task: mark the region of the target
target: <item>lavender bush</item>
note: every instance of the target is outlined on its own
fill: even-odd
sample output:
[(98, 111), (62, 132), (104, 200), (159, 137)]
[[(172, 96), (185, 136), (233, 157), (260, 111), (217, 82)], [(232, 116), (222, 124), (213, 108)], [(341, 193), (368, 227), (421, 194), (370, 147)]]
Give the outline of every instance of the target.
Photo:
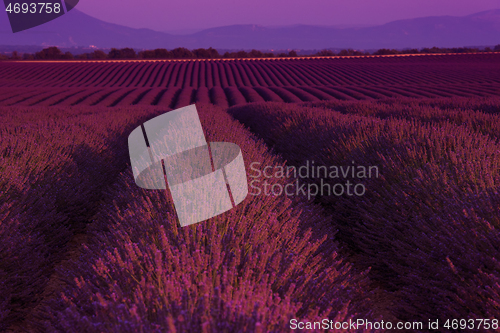
[[(131, 173), (127, 170), (109, 191), (87, 232), (89, 241), (81, 248), (78, 257), (59, 267), (57, 276), (62, 285), (56, 296), (44, 302), (32, 319), (30, 329), (41, 331), (88, 332), (115, 331), (125, 332), (186, 331), (227, 332), (241, 331), (262, 332), (287, 332), (290, 318), (306, 318), (310, 320), (328, 318), (340, 320), (354, 317), (377, 318), (382, 310), (376, 304), (386, 302), (379, 292), (373, 289), (366, 277), (366, 272), (357, 271), (341, 259), (334, 239), (335, 225), (323, 214), (321, 209), (307, 204), (300, 198), (266, 197), (249, 197), (233, 210), (204, 222), (183, 228), (178, 225), (170, 196), (166, 192), (143, 190), (135, 185)], [(220, 109), (205, 105), (198, 108), (207, 140), (234, 142), (241, 147), (247, 167), (252, 160), (266, 165), (277, 165), (282, 162), (268, 152), (264, 146)]]
[(125, 112), (121, 109), (92, 109), (83, 108), (42, 109), (18, 107), (3, 107), (1, 112), (0, 143), (0, 185), (2, 189), (0, 196), (0, 287), (2, 291), (0, 301), (0, 328), (16, 325), (25, 318), (27, 313), (38, 304), (57, 263), (64, 259), (72, 238), (83, 231), (95, 211), (95, 204), (101, 199), (101, 189), (122, 171), (124, 161), (127, 157), (127, 151), (124, 145), (126, 131), (148, 113), (143, 110)]
[[(377, 165), (383, 177), (363, 180), (368, 192), (361, 197), (325, 196), (315, 198), (340, 225), (339, 239), (349, 246), (353, 254), (352, 259), (360, 267), (372, 267), (369, 276), (395, 298), (394, 304), (389, 307), (392, 313), (402, 320), (417, 320), (457, 318), (497, 318), (500, 314), (499, 302), (500, 252), (498, 248), (500, 221), (498, 217), (498, 186), (500, 178), (500, 147), (493, 130), (500, 122), (497, 115), (492, 116), (479, 112), (469, 112), (467, 122), (462, 122), (464, 112), (457, 110), (448, 111), (422, 106), (415, 111), (409, 106), (397, 114), (396, 108), (380, 102), (386, 109), (369, 103), (361, 104), (358, 110), (350, 102), (340, 103), (323, 102), (299, 106), (275, 103), (259, 104), (230, 108), (229, 112), (260, 136), (292, 165), (300, 166), (313, 159), (317, 165), (351, 165), (351, 160), (360, 165)], [(349, 106), (344, 114), (312, 105), (330, 106), (335, 105)], [(319, 183), (319, 178), (308, 181)]]

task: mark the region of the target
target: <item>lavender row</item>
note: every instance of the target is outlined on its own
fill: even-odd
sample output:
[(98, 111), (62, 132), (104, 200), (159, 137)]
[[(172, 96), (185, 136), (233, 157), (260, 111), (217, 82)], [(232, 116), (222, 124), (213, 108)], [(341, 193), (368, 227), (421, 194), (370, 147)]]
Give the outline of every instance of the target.
[[(131, 172), (126, 170), (107, 195), (88, 230), (88, 241), (80, 250), (78, 257), (58, 267), (60, 286), (56, 294), (62, 293), (63, 297), (48, 299), (32, 318), (30, 328), (35, 331), (94, 332), (109, 331), (132, 332), (140, 331), (151, 332), (215, 332), (230, 331), (281, 332), (290, 331), (289, 321), (293, 318), (344, 320), (351, 318), (378, 318), (377, 304), (384, 301), (381, 293), (371, 287), (365, 272), (355, 270), (341, 259), (334, 237), (336, 227), (320, 208), (306, 203), (302, 199), (270, 196), (249, 196), (234, 209), (211, 219), (182, 229), (177, 220), (171, 197), (164, 191), (143, 190), (135, 185)], [(252, 163), (277, 166), (283, 162), (269, 152), (265, 146), (219, 108), (201, 104), (198, 108), (204, 130), (208, 141), (234, 142), (241, 147), (248, 172)], [(275, 184), (286, 185), (288, 181), (276, 180)]]
[(78, 107), (57, 109), (12, 107), (3, 107), (1, 111), (0, 146), (0, 157), (2, 168), (0, 183), (2, 190), (0, 194), (0, 253), (0, 286), (2, 298), (0, 305), (0, 329), (19, 324), (30, 310), (37, 305), (53, 273), (55, 264), (64, 258), (74, 235), (81, 233), (90, 219), (101, 196), (101, 190), (123, 169), (128, 153), (123, 146), (125, 141), (124, 132), (144, 116), (145, 110), (125, 112), (121, 109), (90, 109)]
[[(326, 190), (322, 195), (315, 196), (315, 202), (324, 206), (340, 226), (339, 239), (350, 248), (354, 260), (360, 268), (373, 267), (369, 275), (374, 282), (397, 298), (388, 310), (401, 320), (418, 320), (458, 318), (498, 318), (500, 314), (500, 271), (498, 243), (500, 239), (498, 211), (499, 204), (498, 187), (500, 179), (500, 146), (495, 138), (485, 134), (500, 123), (496, 116), (488, 118), (483, 113), (471, 114), (469, 124), (481, 124), (476, 127), (456, 124), (463, 115), (460, 110), (450, 111), (450, 120), (445, 120), (442, 110), (435, 111), (436, 121), (423, 121), (433, 119), (431, 108), (418, 120), (417, 111), (410, 111), (411, 104), (401, 113), (409, 119), (397, 119), (395, 112), (387, 119), (372, 117), (383, 112), (381, 107), (376, 113), (369, 104), (346, 104), (351, 106), (347, 115), (328, 109), (278, 103), (256, 104), (228, 109), (230, 113), (256, 133), (291, 165), (299, 167), (312, 162), (322, 166), (365, 167), (376, 166), (380, 173), (379, 177), (348, 173), (345, 178), (330, 176), (303, 179), (307, 183)], [(364, 194), (345, 193), (326, 191), (339, 183), (344, 183), (361, 184), (367, 190)], [(357, 111), (372, 115), (366, 116), (356, 115)], [(329, 101), (315, 105), (332, 105)]]
[(394, 118), (411, 120), (416, 119), (424, 123), (442, 124), (448, 122), (458, 125), (463, 125), (470, 129), (490, 136), (493, 138), (498, 138), (500, 134), (500, 124), (498, 120), (500, 112), (500, 97), (493, 97), (455, 98), (438, 98), (417, 100), (408, 98), (402, 98), (380, 101), (371, 101), (349, 102), (351, 101), (316, 102), (302, 105), (331, 109), (346, 114), (369, 116), (384, 119)]

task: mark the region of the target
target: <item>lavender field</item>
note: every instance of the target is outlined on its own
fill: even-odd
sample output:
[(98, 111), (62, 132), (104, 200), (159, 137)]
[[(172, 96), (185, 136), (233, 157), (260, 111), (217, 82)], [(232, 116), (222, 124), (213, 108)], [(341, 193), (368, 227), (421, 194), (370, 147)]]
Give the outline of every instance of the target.
[(475, 54), (406, 56), (393, 57), (371, 56), (324, 59), (282, 59), (278, 58), (262, 59), (203, 59), (193, 60), (181, 59), (166, 61), (157, 60), (119, 61), (24, 61), (0, 62), (0, 105), (53, 106), (88, 105), (101, 106), (152, 105), (175, 108), (195, 103), (211, 103), (224, 108), (245, 103), (270, 101), (277, 102), (356, 100), (368, 100), (407, 97), (420, 98), (494, 96), (500, 95), (500, 53)]
[[(392, 322), (423, 322), (424, 327), (407, 332), (498, 332), (493, 320), (500, 319), (500, 117), (500, 87), (498, 54), (478, 55), (354, 59), (226, 62), (204, 61), (133, 63), (66, 62), (0, 63), (0, 331), (21, 332), (291, 332), (291, 319), (306, 322), (364, 320)], [(334, 188), (336, 183), (350, 181), (365, 189), (362, 195), (339, 194), (291, 195), (277, 192), (250, 194), (237, 208), (203, 222), (180, 228), (169, 191), (143, 190), (134, 183), (126, 140), (133, 129), (155, 116), (195, 102), (207, 141), (235, 142), (242, 150), (249, 184), (268, 182), (269, 189), (284, 189), (302, 182), (307, 189)], [(268, 177), (269, 170), (290, 170), (313, 162), (319, 166), (376, 166), (377, 177), (364, 177), (350, 172), (340, 178), (312, 176)], [(490, 319), (490, 327), (469, 329), (442, 326), (449, 319)], [(364, 327), (330, 331), (361, 332), (400, 331)], [(440, 319), (440, 330), (429, 330), (427, 321)], [(324, 332), (319, 328), (304, 331)]]

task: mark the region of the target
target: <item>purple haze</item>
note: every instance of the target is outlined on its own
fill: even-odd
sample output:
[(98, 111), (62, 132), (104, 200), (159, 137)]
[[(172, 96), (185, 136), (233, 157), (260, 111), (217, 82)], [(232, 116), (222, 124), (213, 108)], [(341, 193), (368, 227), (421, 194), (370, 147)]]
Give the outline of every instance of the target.
[(207, 28), (236, 24), (281, 25), (303, 24), (324, 25), (375, 25), (401, 19), (440, 15), (462, 16), (499, 7), (498, 0), (466, 1), (458, 2), (454, 0), (353, 0), (349, 1), (331, 0), (254, 0), (250, 1), (222, 0), (203, 1), (193, 0), (178, 0), (172, 1), (150, 0), (141, 1), (135, 0), (86, 0), (80, 2), (77, 8), (85, 13), (102, 20), (137, 28), (149, 28), (159, 31), (190, 32)]

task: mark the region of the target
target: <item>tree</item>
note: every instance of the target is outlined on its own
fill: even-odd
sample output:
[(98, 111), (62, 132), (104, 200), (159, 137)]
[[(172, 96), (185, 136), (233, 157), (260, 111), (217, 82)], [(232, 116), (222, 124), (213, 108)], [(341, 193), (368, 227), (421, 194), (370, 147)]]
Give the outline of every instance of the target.
[(288, 56), (291, 57), (296, 57), (298, 56), (296, 51), (294, 50), (292, 50), (288, 52)]
[(121, 57), (121, 53), (120, 50), (116, 49), (117, 48), (112, 48), (108, 54), (108, 57), (111, 59), (119, 59)]
[(317, 56), (335, 56), (336, 54), (331, 50), (323, 49), (325, 50), (322, 50), (316, 53)]
[(22, 58), (18, 52), (19, 51), (13, 51), (11, 57), (12, 60), (18, 60), (22, 59)]
[(248, 58), (249, 56), (247, 52), (242, 50), (243, 51), (238, 51), (236, 54), (236, 58)]
[(140, 51), (138, 55), (139, 58), (150, 59), (163, 59), (172, 58), (172, 53), (165, 49), (156, 49), (154, 50), (148, 50)]
[(400, 52), (394, 49), (380, 49), (372, 54), (377, 55), (388, 55), (397, 54)]
[(108, 57), (112, 59), (132, 59), (137, 58), (137, 55), (134, 49), (130, 48), (126, 48), (120, 49), (112, 48), (110, 52), (108, 53)]
[(94, 52), (90, 54), (92, 59), (106, 59), (107, 56), (106, 53), (101, 50), (95, 50)]
[(421, 52), (417, 49), (405, 49), (400, 53), (405, 54), (418, 54)]
[(208, 58), (212, 57), (211, 56), (209, 51), (203, 48), (199, 48), (192, 51), (192, 52), (195, 57), (199, 59)]
[(173, 56), (173, 54), (166, 49), (162, 48), (158, 48), (154, 50), (155, 54), (155, 58), (164, 59), (172, 58)]
[(444, 53), (442, 49), (435, 47), (431, 47), (433, 48), (424, 48), (420, 51), (423, 53)]
[(221, 57), (219, 53), (216, 49), (214, 49), (211, 47), (210, 46), (208, 50), (207, 50), (210, 54), (210, 58), (219, 58)]
[(120, 50), (121, 54), (121, 57), (127, 59), (132, 59), (137, 58), (137, 55), (134, 49), (130, 48), (124, 48)]
[(248, 56), (251, 58), (260, 58), (264, 57), (264, 55), (261, 51), (253, 49), (248, 53)]
[(223, 58), (248, 58), (250, 54), (245, 51), (239, 51), (237, 52), (230, 52), (232, 53), (226, 52), (224, 53)]
[(275, 57), (275, 54), (270, 52), (266, 53), (265, 52), (263, 56), (267, 58), (270, 58)]
[(494, 49), (495, 52), (500, 52), (500, 44), (499, 44), (495, 46)]
[(193, 58), (194, 56), (192, 52), (186, 48), (182, 47), (177, 47), (179, 48), (176, 48), (171, 51), (173, 56), (173, 58)]
[(149, 59), (156, 58), (154, 50), (143, 50), (145, 51), (140, 51), (138, 54), (138, 58), (145, 59)]
[(211, 47), (208, 49), (201, 48), (193, 50), (192, 52), (195, 57), (200, 59), (203, 58), (211, 59), (212, 58), (220, 58), (220, 55), (217, 50)]
[(48, 47), (50, 48), (46, 48), (39, 52), (36, 52), (35, 55), (36, 59), (61, 59), (62, 55), (62, 52), (56, 47)]
[(74, 59), (74, 57), (71, 52), (67, 51), (69, 52), (67, 52), (62, 55), (61, 54), (61, 59), (64, 59), (69, 60)]
[(354, 54), (354, 50), (352, 49), (344, 49), (339, 52), (339, 56), (352, 56)]

